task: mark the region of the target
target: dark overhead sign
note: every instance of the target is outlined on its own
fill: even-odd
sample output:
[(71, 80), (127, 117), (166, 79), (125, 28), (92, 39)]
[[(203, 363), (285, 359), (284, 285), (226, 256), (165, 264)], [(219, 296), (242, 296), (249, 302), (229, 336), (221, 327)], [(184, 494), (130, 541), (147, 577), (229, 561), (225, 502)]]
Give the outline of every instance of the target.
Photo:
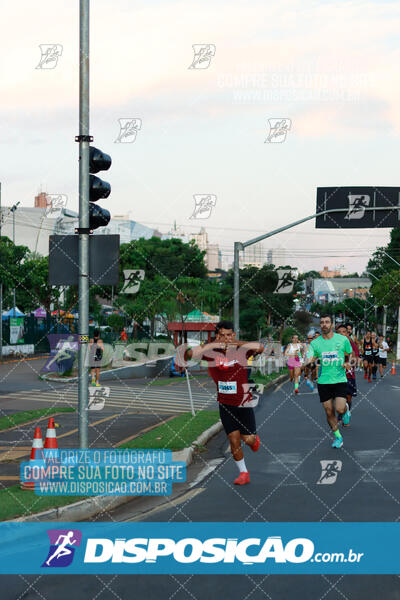
[[(119, 281), (119, 259), (120, 235), (89, 235), (89, 281), (91, 285), (117, 285)], [(49, 239), (49, 285), (78, 285), (79, 277), (79, 254), (78, 249), (79, 235), (51, 235)]]
[[(331, 209), (343, 209), (343, 212), (326, 214), (316, 218), (316, 228), (391, 228), (400, 226), (400, 187), (375, 187), (348, 186), (344, 187), (327, 187), (317, 188), (317, 213)], [(391, 210), (381, 210), (389, 206)], [(377, 207), (380, 210), (372, 210)]]

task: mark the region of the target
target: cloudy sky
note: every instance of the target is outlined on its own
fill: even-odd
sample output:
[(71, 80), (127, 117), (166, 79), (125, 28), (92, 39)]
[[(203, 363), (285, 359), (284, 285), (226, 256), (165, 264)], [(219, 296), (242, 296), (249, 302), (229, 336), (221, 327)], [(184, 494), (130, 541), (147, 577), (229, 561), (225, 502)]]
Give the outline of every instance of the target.
[[(107, 175), (113, 194), (104, 202), (114, 215), (128, 214), (133, 219), (167, 232), (174, 220), (188, 233), (205, 226), (212, 242), (220, 244), (225, 259), (230, 257), (234, 240), (244, 241), (315, 212), (316, 187), (349, 185), (398, 186), (398, 151), (400, 127), (400, 73), (400, 4), (395, 1), (307, 0), (251, 1), (175, 1), (96, 0), (91, 2), (91, 131), (98, 146), (112, 155), (114, 165)], [(8, 2), (1, 0), (0, 110), (0, 136), (2, 204), (31, 206), (38, 190), (67, 195), (69, 208), (78, 209), (78, 148), (73, 138), (78, 132), (78, 2), (54, 0)], [(343, 264), (350, 270), (362, 270), (372, 250), (388, 240), (388, 229), (322, 233), (310, 222), (273, 238), (265, 245), (286, 247), (290, 263), (304, 269)], [(195, 194), (214, 194), (218, 200), (208, 220), (191, 220)], [(191, 68), (194, 44), (212, 44), (216, 50), (207, 69)], [(115, 143), (120, 131), (119, 119), (141, 119), (141, 126), (134, 143)], [(41, 58), (40, 44), (62, 45), (62, 53), (53, 69), (37, 68)], [(291, 119), (285, 141), (268, 143), (269, 119)]]

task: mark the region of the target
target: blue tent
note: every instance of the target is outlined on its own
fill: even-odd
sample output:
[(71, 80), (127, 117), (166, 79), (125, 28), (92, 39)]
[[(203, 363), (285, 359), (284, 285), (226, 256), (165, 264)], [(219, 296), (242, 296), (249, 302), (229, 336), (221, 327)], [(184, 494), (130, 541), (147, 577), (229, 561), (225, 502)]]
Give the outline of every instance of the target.
[(10, 317), (22, 317), (26, 315), (17, 308), (19, 307), (15, 307), (15, 313), (13, 308), (12, 308), (7, 311), (3, 312), (2, 318), (5, 319), (9, 318)]

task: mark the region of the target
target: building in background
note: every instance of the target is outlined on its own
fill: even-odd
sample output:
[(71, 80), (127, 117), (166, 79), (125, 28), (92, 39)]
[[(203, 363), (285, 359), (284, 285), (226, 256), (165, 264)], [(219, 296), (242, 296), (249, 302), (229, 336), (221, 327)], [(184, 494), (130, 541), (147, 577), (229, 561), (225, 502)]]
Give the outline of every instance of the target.
[(161, 234), (161, 238), (164, 239), (170, 239), (174, 238), (176, 239), (180, 239), (185, 243), (189, 243), (190, 239), (185, 233), (182, 228), (182, 227), (176, 224), (175, 220), (173, 226), (166, 234)]
[(36, 197), (35, 195), (34, 203), (34, 207), (37, 208), (46, 208), (51, 205), (51, 200), (48, 194), (44, 192), (40, 192)]
[(267, 252), (264, 245), (260, 242), (259, 242), (250, 246), (246, 247), (242, 253), (240, 253), (239, 262), (239, 267), (243, 268), (246, 266), (252, 266), (260, 268), (267, 263)]
[(94, 231), (94, 234), (101, 235), (119, 234), (121, 244), (130, 242), (141, 238), (148, 239), (152, 237), (157, 237), (162, 238), (162, 234), (158, 230), (150, 228), (130, 219), (129, 217), (119, 216), (121, 217), (112, 217), (109, 223), (106, 227), (102, 227)]
[[(14, 214), (15, 218), (15, 244), (27, 246), (32, 252), (36, 252), (43, 256), (48, 255), (49, 249), (49, 236), (58, 233), (58, 219), (48, 213), (48, 207), (18, 207)], [(8, 237), (11, 241), (13, 238), (13, 215), (8, 207), (1, 207), (2, 229), (2, 235)], [(74, 232), (74, 227), (78, 225), (76, 220), (64, 217), (66, 226), (68, 221), (70, 221), (71, 234)]]
[(204, 227), (201, 227), (200, 232), (198, 233), (194, 233), (190, 234), (190, 239), (193, 240), (201, 251), (207, 251), (208, 239), (208, 235)]
[[(51, 197), (42, 191), (35, 198), (33, 207), (18, 206), (14, 214), (15, 218), (15, 245), (25, 245), (32, 251), (44, 256), (48, 255), (49, 249), (49, 236), (57, 234), (63, 235), (74, 234), (79, 224), (78, 214), (72, 211), (67, 211), (68, 217), (63, 208), (52, 209)], [(159, 231), (145, 226), (122, 215), (119, 219), (112, 218), (107, 227), (102, 227), (94, 231), (94, 235), (119, 234), (121, 243), (125, 243), (142, 238), (148, 239), (153, 236), (158, 237), (162, 235)], [(2, 235), (13, 240), (13, 215), (9, 207), (3, 206), (0, 213), (2, 224)]]
[(199, 233), (193, 233), (189, 234), (189, 239), (194, 241), (200, 250), (206, 252), (205, 257), (205, 263), (207, 268), (210, 272), (214, 272), (217, 270), (222, 268), (222, 254), (219, 248), (219, 244), (210, 244), (208, 238), (208, 234), (205, 228), (202, 226)]
[(208, 244), (206, 254), (206, 265), (209, 271), (215, 272), (217, 269), (221, 269), (221, 253), (217, 244)]
[(346, 273), (342, 264), (341, 266), (336, 266), (331, 269), (330, 270), (328, 266), (324, 266), (323, 270), (319, 272), (320, 276), (324, 278), (329, 278), (340, 277), (346, 274)]
[(287, 252), (285, 248), (281, 247), (272, 248), (267, 251), (267, 257), (266, 264), (271, 264), (277, 267), (281, 266), (285, 266), (290, 263), (290, 259), (288, 259)]
[(314, 279), (312, 281), (312, 290), (314, 301), (323, 304), (330, 302), (341, 302), (347, 298), (359, 298), (364, 300), (367, 299), (371, 285), (371, 281), (367, 278), (343, 278), (337, 277), (329, 279), (328, 278)]

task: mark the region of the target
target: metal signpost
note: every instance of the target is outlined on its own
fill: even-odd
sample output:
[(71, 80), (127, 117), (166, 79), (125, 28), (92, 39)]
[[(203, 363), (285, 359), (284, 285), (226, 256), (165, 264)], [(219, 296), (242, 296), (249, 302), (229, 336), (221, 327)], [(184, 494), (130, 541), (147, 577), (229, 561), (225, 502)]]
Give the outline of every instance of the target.
[(79, 72), (79, 216), (79, 340), (78, 367), (79, 438), (80, 448), (88, 448), (88, 379), (86, 365), (86, 357), (88, 352), (89, 334), (89, 150), (89, 19), (89, 0), (80, 0), (80, 38), (79, 57), (80, 61)]

